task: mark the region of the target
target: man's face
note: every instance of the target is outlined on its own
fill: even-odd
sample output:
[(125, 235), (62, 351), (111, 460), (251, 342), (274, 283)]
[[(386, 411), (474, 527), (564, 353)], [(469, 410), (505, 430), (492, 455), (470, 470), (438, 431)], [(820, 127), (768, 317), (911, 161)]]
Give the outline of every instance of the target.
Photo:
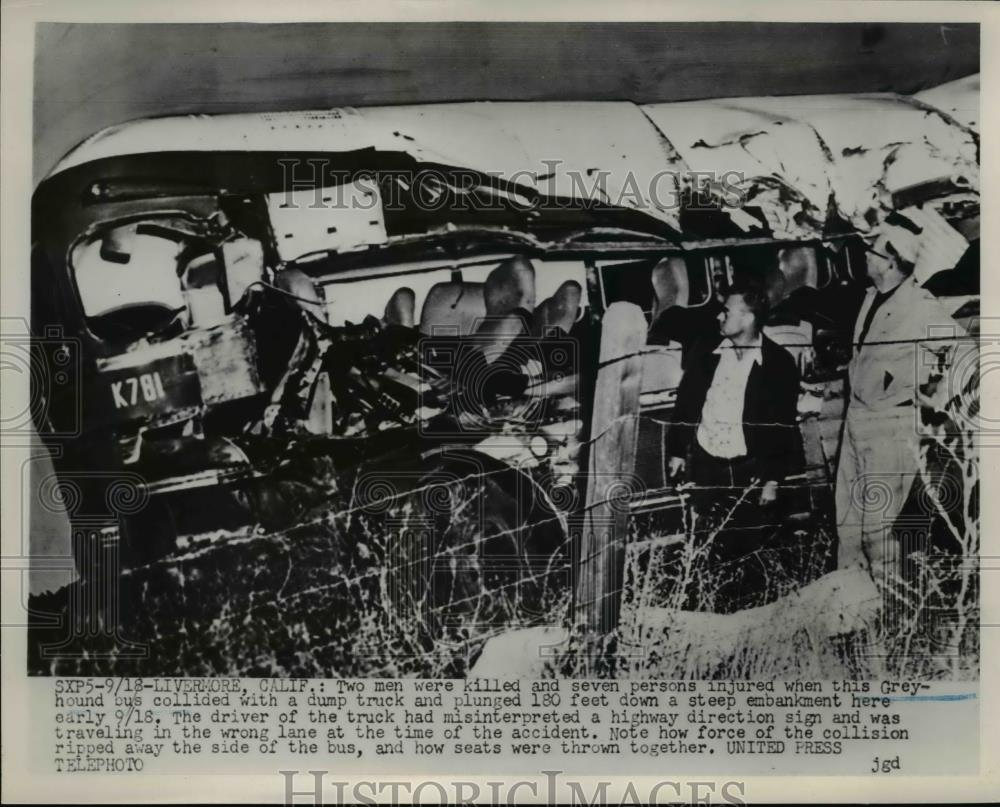
[(726, 297), (723, 309), (718, 316), (721, 336), (731, 338), (749, 331), (753, 326), (754, 321), (752, 312), (746, 305), (741, 294), (731, 294)]
[(880, 233), (871, 241), (866, 241), (866, 266), (868, 277), (874, 280), (884, 275), (896, 266), (896, 261), (890, 252), (888, 237), (884, 233)]

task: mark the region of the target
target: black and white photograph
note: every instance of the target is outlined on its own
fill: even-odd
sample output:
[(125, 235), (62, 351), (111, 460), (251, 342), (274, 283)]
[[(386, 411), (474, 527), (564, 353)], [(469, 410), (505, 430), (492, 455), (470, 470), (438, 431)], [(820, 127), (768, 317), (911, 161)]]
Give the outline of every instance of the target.
[[(817, 3), (802, 14), (760, 3), (625, 4), (620, 12), (551, 2), (533, 10), (441, 3), (271, 9), (263, 5), (74, 10), (53, 2), (4, 8), (2, 399), (5, 798), (74, 801), (115, 798), (336, 803), (440, 803), (662, 803), (732, 803), (834, 797), (804, 777), (837, 777), (879, 802), (915, 795), (916, 777), (968, 778), (968, 794), (996, 796), (989, 674), (996, 662), (990, 485), (992, 331), (989, 226), (991, 61), (1000, 18), (973, 3)], [(940, 784), (918, 797), (961, 798)]]
[(30, 467), (30, 550), (39, 557), (30, 603), (29, 672), (34, 675), (460, 677), (472, 674), (742, 679), (899, 677), (978, 680), (978, 340), (980, 326), (979, 30), (975, 24), (512, 24), (48, 25), (36, 27), (34, 191), (31, 210), (31, 425), (48, 453)]

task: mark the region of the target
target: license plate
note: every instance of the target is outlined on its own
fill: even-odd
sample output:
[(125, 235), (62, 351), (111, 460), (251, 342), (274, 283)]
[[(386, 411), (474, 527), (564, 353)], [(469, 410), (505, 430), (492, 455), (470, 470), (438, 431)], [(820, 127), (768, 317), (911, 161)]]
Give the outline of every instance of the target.
[(186, 353), (156, 360), (148, 364), (110, 372), (105, 377), (112, 410), (118, 416), (131, 419), (156, 415), (201, 404), (201, 398), (199, 378), (191, 356)]

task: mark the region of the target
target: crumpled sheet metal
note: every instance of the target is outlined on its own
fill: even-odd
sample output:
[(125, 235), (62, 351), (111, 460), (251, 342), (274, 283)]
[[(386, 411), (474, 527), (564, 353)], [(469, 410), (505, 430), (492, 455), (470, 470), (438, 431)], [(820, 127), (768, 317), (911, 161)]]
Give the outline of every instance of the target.
[(759, 207), (774, 235), (787, 238), (810, 238), (823, 229), (832, 188), (829, 160), (821, 141), (808, 125), (791, 118), (783, 119), (748, 106), (742, 98), (729, 101), (698, 101), (644, 106), (647, 116), (665, 135), (679, 152), (693, 173), (745, 178), (735, 184), (744, 195), (744, 205)]
[(979, 142), (975, 132), (921, 101), (895, 95), (840, 95), (726, 99), (645, 106), (644, 110), (694, 171), (740, 171), (745, 178), (742, 186), (750, 204), (760, 204), (777, 238), (821, 236), (827, 213), (835, 214), (862, 232), (872, 229), (892, 207), (892, 193), (909, 186), (944, 177), (960, 178), (974, 193), (979, 191)]
[[(942, 177), (961, 177), (973, 193), (979, 190), (979, 136), (964, 121), (978, 123), (978, 77), (969, 77), (954, 91), (947, 84), (912, 98), (888, 94), (736, 98), (637, 106), (629, 102), (482, 102), (210, 116), (196, 115), (142, 120), (111, 127), (91, 137), (61, 161), (53, 173), (99, 158), (167, 150), (328, 151), (332, 153), (368, 149), (406, 153), (416, 160), (497, 175), (547, 196), (597, 199), (644, 212), (678, 230), (678, 192), (691, 185), (689, 171), (742, 172), (748, 203), (759, 206), (776, 238), (821, 238), (833, 215), (866, 232), (892, 208), (892, 193), (907, 186)], [(945, 104), (945, 112), (930, 105)]]
[[(678, 229), (677, 195), (686, 166), (634, 103), (621, 102), (481, 103), (418, 106), (401, 110), (383, 108), (364, 111), (367, 120), (381, 132), (397, 131), (412, 139), (407, 150), (417, 159), (474, 169), (512, 179), (546, 196), (590, 199), (642, 211)], [(659, 173), (661, 177), (655, 190), (651, 189), (649, 179)], [(602, 172), (607, 176), (601, 189), (595, 190)]]
[(802, 120), (812, 127), (827, 145), (833, 160), (832, 180), (837, 211), (856, 228), (863, 231), (881, 221), (883, 214), (892, 209), (891, 194), (908, 186), (943, 177), (963, 178), (972, 191), (979, 191), (979, 147), (977, 135), (938, 112), (903, 96), (861, 96), (811, 97), (779, 99), (760, 99), (757, 103), (766, 108), (776, 104), (779, 111), (797, 112)]
[[(368, 149), (406, 153), (419, 161), (493, 174), (544, 195), (596, 199), (643, 211), (677, 229), (678, 225), (677, 193), (685, 166), (635, 104), (627, 102), (475, 102), (391, 107), (351, 108), (298, 112), (172, 117), (136, 121), (101, 131), (64, 158), (52, 173), (102, 157), (170, 150), (328, 151), (332, 153)], [(603, 193), (592, 191), (602, 172), (606, 174)], [(650, 192), (649, 178), (663, 171), (654, 193)]]

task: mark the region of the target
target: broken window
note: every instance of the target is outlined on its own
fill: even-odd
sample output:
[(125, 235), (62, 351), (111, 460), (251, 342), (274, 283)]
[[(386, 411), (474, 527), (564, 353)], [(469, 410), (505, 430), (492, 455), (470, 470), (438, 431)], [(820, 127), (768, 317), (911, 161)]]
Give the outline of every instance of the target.
[(187, 307), (178, 273), (178, 260), (184, 245), (178, 241), (142, 232), (140, 224), (134, 223), (109, 229), (82, 242), (73, 249), (71, 262), (81, 305), (92, 332), (99, 337), (108, 339), (137, 338), (163, 330), (187, 311)]
[[(722, 282), (726, 275), (716, 276), (720, 270), (724, 273), (726, 265), (724, 258), (695, 256), (675, 256), (667, 259), (653, 258), (630, 261), (599, 264), (599, 274), (604, 308), (618, 301), (631, 302), (639, 306), (648, 317), (672, 306), (695, 308), (706, 304), (712, 296), (713, 287)], [(659, 269), (665, 268), (671, 262), (669, 275), (675, 280), (668, 285), (672, 291), (671, 301), (659, 300), (657, 290)]]

